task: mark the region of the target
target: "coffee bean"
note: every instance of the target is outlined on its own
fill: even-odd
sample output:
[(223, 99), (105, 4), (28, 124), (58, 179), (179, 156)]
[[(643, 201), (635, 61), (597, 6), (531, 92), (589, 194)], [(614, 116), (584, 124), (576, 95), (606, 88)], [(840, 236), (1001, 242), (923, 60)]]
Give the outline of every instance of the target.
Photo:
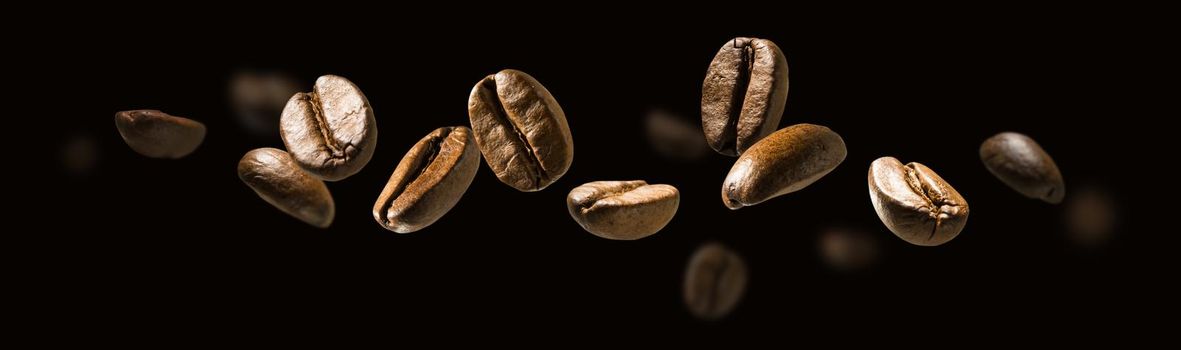
[(735, 156), (740, 154), (777, 128), (785, 106), (788, 89), (788, 69), (786, 59), (778, 47), (771, 40), (752, 38), (735, 38), (722, 46), (709, 66), (702, 90), (702, 125), (709, 145), (716, 151), (724, 155)]
[(748, 277), (746, 265), (741, 257), (723, 245), (711, 242), (703, 245), (697, 249), (690, 259), (685, 273), (683, 295), (684, 301), (692, 314), (700, 319), (707, 320), (718, 320), (728, 315), (737, 305), (742, 298), (747, 284)]
[(229, 79), (229, 101), (239, 123), (249, 132), (258, 136), (273, 137), (278, 134), (280, 122), (280, 116), (289, 98), (300, 91), (300, 84), (292, 77), (281, 72), (271, 71), (242, 70), (237, 72)]
[(968, 203), (953, 187), (933, 171), (922, 164), (914, 162), (904, 165), (894, 157), (882, 157), (872, 162), (868, 176), (870, 198), (877, 214), (886, 227), (900, 238), (912, 244), (923, 246), (935, 246), (943, 244), (956, 237), (964, 227), (969, 213)]
[(373, 112), (365, 95), (350, 80), (334, 75), (326, 75), (318, 78), (312, 92), (296, 94), (289, 99), (280, 119), (280, 130), (283, 141), (296, 163), (311, 175), (325, 181), (338, 181), (359, 172), (371, 159), (377, 141), (377, 131)]
[(324, 182), (314, 178), (301, 169), (287, 152), (272, 148), (259, 148), (246, 153), (240, 161), (237, 169), (239, 178), (258, 194), (262, 199), (288, 214), (316, 227), (326, 228), (333, 222), (335, 209), (333, 199)]
[(1034, 140), (1023, 134), (1012, 132), (1002, 132), (984, 141), (980, 148), (980, 157), (989, 171), (1008, 186), (1027, 197), (1040, 199), (1053, 204), (1060, 203), (1064, 197), (1065, 185), (1061, 174), (1053, 159)]
[(703, 136), (702, 129), (695, 123), (689, 122), (674, 114), (662, 110), (654, 109), (647, 114), (645, 122), (648, 139), (654, 151), (659, 155), (667, 160), (681, 162), (692, 162), (703, 158), (710, 150)]
[(617, 240), (633, 240), (647, 237), (661, 230), (674, 216), (678, 208), (680, 195), (675, 187), (663, 184), (653, 185), (638, 181), (601, 181), (591, 182), (575, 188), (567, 195), (567, 207), (574, 220), (587, 231), (599, 237)]
[(736, 209), (757, 204), (775, 197), (803, 189), (835, 169), (844, 159), (847, 153), (843, 139), (837, 134), (826, 127), (812, 124), (798, 124), (780, 130), (759, 141), (740, 156), (727, 175), (722, 188), (722, 200), (729, 209)]
[(562, 176), (568, 169), (572, 161), (573, 151), (573, 141), (564, 113), (549, 91), (531, 76), (521, 71), (507, 69), (484, 78), (474, 86), (469, 97), (468, 108), (471, 125), (484, 158), (500, 181), (521, 191), (529, 192), (542, 190)]
[(869, 268), (877, 261), (880, 251), (876, 237), (862, 230), (847, 228), (834, 227), (826, 230), (820, 235), (819, 250), (822, 260), (832, 269), (841, 272), (851, 272), (863, 270)]
[(1088, 248), (1098, 248), (1113, 239), (1118, 228), (1120, 219), (1118, 202), (1106, 188), (1086, 185), (1076, 190), (1072, 190), (1072, 196), (1066, 199), (1065, 208), (1063, 213), (1067, 235), (1070, 240), (1079, 247)]
[(193, 152), (201, 144), (206, 133), (206, 127), (201, 123), (190, 119), (173, 116), (158, 110), (132, 110), (115, 113), (115, 120), (118, 131), (126, 143), (136, 152), (147, 157), (176, 159), (181, 158)]
[(420, 230), (432, 224), (449, 211), (461, 198), (473, 180), (478, 169), (480, 157), (471, 130), (465, 126), (438, 128), (417, 142), (400, 161), (374, 205), (372, 214), (377, 222), (389, 230), (400, 233), (408, 233)]

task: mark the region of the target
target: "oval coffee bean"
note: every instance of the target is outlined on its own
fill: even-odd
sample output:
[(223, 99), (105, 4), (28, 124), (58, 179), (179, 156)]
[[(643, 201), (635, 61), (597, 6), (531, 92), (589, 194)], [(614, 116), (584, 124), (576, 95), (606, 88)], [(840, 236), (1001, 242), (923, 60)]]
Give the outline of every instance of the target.
[(875, 210), (881, 220), (895, 235), (912, 244), (923, 246), (936, 246), (947, 242), (956, 237), (965, 226), (969, 211), (968, 203), (953, 187), (933, 171), (922, 164), (913, 162), (905, 165), (893, 157), (882, 157), (872, 162), (868, 176), (870, 197)]
[(574, 188), (567, 196), (568, 210), (575, 221), (587, 231), (599, 237), (617, 240), (633, 240), (647, 237), (661, 230), (674, 216), (679, 205), (679, 192), (674, 186), (660, 184), (651, 186), (644, 181), (596, 181)]
[(190, 119), (173, 116), (158, 110), (129, 110), (115, 113), (116, 126), (122, 138), (135, 152), (148, 157), (178, 159), (191, 153), (201, 144), (206, 133), (206, 127), (201, 123)]
[(722, 46), (709, 66), (702, 90), (702, 122), (706, 138), (710, 146), (719, 153), (732, 156), (738, 155), (767, 135), (777, 129), (785, 106), (788, 89), (788, 69), (786, 59), (778, 47), (769, 40), (753, 38), (735, 38)]
[(711, 242), (701, 246), (691, 257), (686, 270), (684, 280), (683, 298), (690, 312), (696, 317), (706, 320), (715, 320), (723, 318), (735, 308), (744, 294), (748, 278), (746, 265), (741, 257), (721, 244)]
[(288, 153), (274, 148), (259, 148), (246, 153), (238, 164), (238, 177), (263, 199), (282, 211), (307, 223), (322, 228), (328, 227), (334, 219), (335, 208), (333, 199), (324, 182), (312, 177), (302, 170)]
[(240, 125), (249, 132), (257, 136), (272, 137), (278, 133), (282, 112), (291, 96), (299, 92), (301, 88), (297, 80), (288, 74), (276, 71), (241, 70), (235, 73), (230, 79), (228, 89), (229, 102)]
[(1061, 174), (1053, 159), (1034, 140), (1023, 134), (1012, 132), (1003, 132), (984, 141), (980, 148), (980, 156), (986, 167), (991, 173), (1011, 188), (1030, 198), (1036, 198), (1054, 204), (1061, 203), (1065, 193), (1065, 185)]
[(417, 142), (400, 161), (374, 205), (372, 214), (377, 222), (387, 229), (400, 233), (414, 232), (431, 225), (449, 211), (461, 198), (473, 180), (478, 169), (480, 157), (471, 130), (465, 126), (438, 128)]
[(775, 197), (803, 189), (836, 168), (845, 159), (847, 152), (843, 139), (837, 134), (826, 127), (812, 124), (798, 124), (777, 131), (757, 143), (741, 155), (729, 172), (722, 186), (722, 199), (726, 206), (731, 209), (754, 205)]
[(288, 101), (280, 118), (280, 129), (282, 138), (287, 149), (298, 164), (311, 175), (327, 181), (339, 181), (358, 172), (371, 160), (377, 138), (377, 131), (373, 112), (365, 95), (350, 80), (334, 75), (326, 75), (318, 78), (312, 92), (295, 94)]
[(573, 143), (570, 131), (563, 111), (548, 90), (532, 77), (521, 71), (507, 69), (484, 78), (474, 86), (469, 97), (468, 108), (471, 125), (477, 142), (485, 160), (501, 182), (525, 192), (542, 190), (562, 176), (568, 169), (572, 161)]
[(690, 162), (698, 160), (707, 155), (710, 149), (702, 136), (702, 131), (699, 125), (686, 121), (671, 113), (661, 110), (653, 110), (648, 113), (645, 120), (647, 137), (652, 148), (657, 154), (671, 161)]

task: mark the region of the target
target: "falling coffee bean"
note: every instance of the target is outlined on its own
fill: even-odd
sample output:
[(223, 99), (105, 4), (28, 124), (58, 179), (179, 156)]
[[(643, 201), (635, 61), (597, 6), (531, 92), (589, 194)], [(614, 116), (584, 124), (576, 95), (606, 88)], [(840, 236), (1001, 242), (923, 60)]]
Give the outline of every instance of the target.
[(542, 190), (562, 176), (571, 165), (573, 153), (573, 143), (570, 131), (563, 111), (549, 91), (531, 76), (521, 71), (507, 69), (484, 78), (474, 86), (469, 97), (468, 108), (472, 130), (485, 160), (500, 181), (521, 191), (529, 192)]
[(567, 195), (567, 207), (574, 220), (587, 231), (599, 237), (617, 240), (634, 240), (649, 236), (661, 230), (674, 216), (678, 208), (680, 195), (675, 187), (662, 184), (650, 185), (643, 181), (595, 181), (575, 188)]
[(821, 234), (819, 242), (819, 251), (822, 259), (831, 269), (842, 272), (852, 272), (866, 269), (874, 265), (880, 254), (877, 237), (861, 230), (846, 228), (834, 227), (826, 230)]
[(933, 171), (920, 163), (912, 162), (905, 165), (893, 157), (882, 157), (872, 162), (868, 175), (868, 182), (871, 201), (877, 214), (886, 227), (900, 238), (912, 244), (923, 246), (938, 246), (955, 238), (965, 226), (969, 211), (968, 203), (953, 187)]
[(240, 161), (237, 169), (239, 178), (258, 194), (264, 200), (282, 211), (307, 223), (320, 228), (328, 227), (334, 219), (335, 208), (333, 199), (324, 182), (310, 176), (298, 166), (288, 153), (274, 148), (259, 148), (246, 153)]
[(741, 257), (726, 247), (719, 243), (710, 242), (700, 246), (690, 259), (685, 273), (684, 282), (683, 298), (690, 312), (699, 319), (708, 320), (718, 320), (729, 314), (737, 305), (744, 294), (748, 278), (746, 265)]
[(1073, 191), (1071, 197), (1066, 199), (1063, 215), (1068, 238), (1079, 247), (1092, 248), (1099, 248), (1111, 240), (1117, 231), (1119, 220), (1119, 207), (1116, 200), (1108, 190), (1092, 185), (1086, 185)]
[(314, 177), (329, 181), (342, 180), (360, 171), (371, 159), (377, 141), (377, 131), (373, 112), (365, 95), (350, 80), (334, 75), (326, 75), (318, 78), (312, 92), (296, 94), (289, 99), (280, 119), (281, 136), (287, 149), (298, 165)]
[(740, 156), (727, 175), (722, 188), (722, 200), (729, 209), (736, 209), (757, 204), (775, 197), (797, 191), (806, 187), (835, 169), (845, 159), (847, 152), (843, 139), (827, 127), (810, 124), (797, 124), (778, 131), (759, 141)]
[(984, 141), (979, 150), (980, 156), (986, 167), (991, 173), (1007, 185), (1027, 197), (1040, 199), (1049, 203), (1057, 204), (1061, 202), (1065, 194), (1065, 186), (1061, 173), (1052, 158), (1034, 140), (1023, 134), (1012, 132), (1002, 132)]
[(115, 120), (118, 131), (126, 143), (136, 152), (147, 157), (176, 159), (181, 158), (193, 152), (201, 144), (206, 133), (206, 127), (201, 123), (190, 119), (173, 116), (158, 110), (132, 110), (115, 113)]
[(295, 78), (281, 72), (274, 71), (240, 70), (232, 75), (229, 81), (229, 102), (238, 121), (247, 131), (258, 136), (273, 137), (278, 135), (281, 114), (290, 97), (300, 91), (300, 85)]
[(778, 47), (771, 40), (752, 38), (736, 38), (722, 46), (709, 66), (702, 90), (702, 124), (707, 141), (714, 150), (724, 155), (734, 156), (742, 154), (759, 140), (777, 129), (785, 106), (788, 89), (788, 69), (786, 59)]
[(416, 143), (400, 161), (374, 205), (372, 214), (377, 222), (389, 230), (400, 233), (414, 232), (431, 225), (449, 211), (461, 198), (473, 180), (479, 167), (480, 156), (470, 129), (460, 126), (438, 128)]
[(701, 128), (695, 123), (691, 123), (671, 113), (658, 109), (654, 109), (647, 114), (645, 122), (647, 136), (654, 151), (663, 158), (674, 161), (685, 162), (695, 161), (704, 157), (710, 150), (703, 137)]

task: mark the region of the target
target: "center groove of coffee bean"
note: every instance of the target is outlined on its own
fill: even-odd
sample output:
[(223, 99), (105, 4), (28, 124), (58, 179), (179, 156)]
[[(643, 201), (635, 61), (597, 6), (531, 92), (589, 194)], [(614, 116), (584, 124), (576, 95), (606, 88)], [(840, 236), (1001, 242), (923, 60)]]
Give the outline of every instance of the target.
[(622, 195), (641, 187), (646, 186), (646, 184), (636, 184), (632, 185), (627, 185), (615, 189), (603, 191), (600, 196), (589, 197), (583, 202), (579, 203), (579, 207), (582, 212), (585, 213), (601, 200)]
[(725, 139), (721, 149), (728, 150), (732, 148), (737, 149), (737, 137), (738, 139), (737, 127), (743, 108), (746, 94), (749, 87), (749, 81), (753, 70), (754, 56), (754, 51), (749, 43), (744, 43), (742, 47), (741, 59), (737, 67), (737, 75), (731, 96), (729, 116), (724, 134), (733, 136)]
[(955, 203), (949, 203), (940, 193), (931, 188), (919, 178), (918, 171), (913, 163), (905, 165), (906, 177), (907, 183), (915, 193), (919, 194), (928, 204), (928, 216), (936, 221), (935, 222), (929, 235), (928, 240), (933, 239), (942, 223), (943, 215), (943, 207), (946, 205), (955, 206)]
[(313, 121), (322, 137), (325, 145), (331, 156), (330, 158), (325, 160), (326, 163), (332, 159), (347, 158), (347, 154), (341, 150), (334, 137), (326, 119), (322, 104), (317, 93), (313, 91), (309, 93), (304, 93), (304, 96), (308, 101), (312, 108), (313, 114)]
[(384, 202), (380, 211), (383, 214), (381, 218), (383, 225), (388, 225), (388, 210), (396, 199), (417, 179), (423, 174), (436, 159), (441, 149), (442, 143), (446, 141), (453, 128), (447, 128), (440, 136), (431, 139), (428, 147), (425, 153), (416, 157), (414, 165), (407, 174), (414, 174), (414, 176), (405, 178)]
[(718, 306), (718, 299), (720, 299), (721, 290), (723, 287), (723, 283), (722, 279), (730, 265), (730, 258), (728, 255), (724, 255), (718, 267), (713, 273), (713, 278), (711, 286), (707, 292), (706, 299), (706, 310), (714, 311)]

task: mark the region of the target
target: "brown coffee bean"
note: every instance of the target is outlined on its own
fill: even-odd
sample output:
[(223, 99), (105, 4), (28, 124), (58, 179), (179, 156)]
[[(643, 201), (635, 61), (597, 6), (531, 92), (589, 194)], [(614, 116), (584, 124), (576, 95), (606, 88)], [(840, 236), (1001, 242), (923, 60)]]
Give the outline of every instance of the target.
[(633, 240), (647, 237), (661, 230), (674, 216), (678, 208), (680, 195), (676, 187), (660, 184), (651, 186), (644, 181), (595, 181), (576, 187), (567, 195), (567, 207), (574, 220), (587, 231), (599, 237), (617, 240)]
[(201, 123), (190, 119), (173, 116), (158, 110), (132, 110), (115, 113), (115, 120), (118, 131), (126, 143), (136, 152), (147, 157), (176, 159), (181, 158), (191, 153), (199, 147), (206, 133), (206, 127)]
[(326, 75), (318, 78), (312, 92), (296, 94), (289, 99), (280, 119), (281, 136), (287, 149), (298, 164), (312, 176), (328, 181), (342, 180), (360, 171), (370, 160), (376, 145), (377, 133), (373, 111), (365, 95), (350, 80), (334, 75)]
[(822, 259), (831, 269), (842, 272), (850, 272), (862, 270), (873, 266), (880, 254), (877, 237), (861, 230), (845, 228), (830, 228), (821, 234), (819, 244), (819, 251)]
[(1064, 199), (1065, 185), (1061, 174), (1053, 159), (1034, 140), (1023, 134), (1012, 132), (1002, 132), (984, 141), (980, 148), (980, 157), (989, 171), (1008, 186), (1027, 197), (1040, 199), (1049, 203), (1058, 204)]
[(943, 244), (955, 238), (965, 226), (969, 211), (968, 203), (953, 187), (933, 171), (922, 164), (914, 162), (904, 165), (894, 157), (882, 157), (872, 162), (868, 176), (870, 198), (877, 214), (881, 220), (895, 235), (912, 244), (923, 246), (935, 246)]
[(229, 81), (228, 94), (230, 105), (240, 124), (249, 132), (257, 136), (273, 137), (279, 133), (280, 117), (290, 97), (300, 91), (300, 85), (295, 78), (281, 72), (272, 71), (240, 70), (232, 75)]
[(797, 124), (778, 131), (761, 140), (742, 154), (732, 167), (723, 184), (722, 191), (722, 200), (729, 209), (736, 209), (757, 204), (772, 198), (800, 190), (816, 181), (837, 167), (844, 159), (847, 153), (843, 139), (837, 134), (826, 127), (812, 124)]
[(1065, 208), (1063, 215), (1067, 235), (1070, 240), (1079, 247), (1088, 248), (1099, 248), (1114, 238), (1118, 230), (1120, 218), (1118, 203), (1109, 191), (1103, 188), (1092, 185), (1087, 185), (1072, 191), (1071, 197), (1066, 199)]
[(648, 112), (645, 123), (648, 139), (654, 151), (662, 157), (668, 160), (682, 162), (691, 162), (704, 158), (708, 153), (710, 149), (703, 136), (702, 129), (696, 124), (685, 120), (671, 113), (659, 109)]
[(314, 178), (301, 169), (287, 152), (272, 148), (259, 148), (246, 153), (240, 161), (237, 169), (239, 178), (267, 202), (286, 213), (316, 227), (325, 228), (331, 224), (334, 218), (335, 208), (333, 199), (324, 182)]
[(732, 40), (723, 45), (710, 64), (702, 89), (702, 123), (707, 141), (714, 150), (724, 155), (735, 156), (740, 154), (764, 137), (777, 129), (785, 106), (788, 89), (788, 69), (786, 59), (778, 47), (771, 40), (739, 37)]
[(710, 242), (699, 247), (689, 260), (684, 279), (683, 298), (690, 312), (695, 316), (704, 320), (718, 320), (728, 315), (737, 305), (744, 295), (748, 277), (747, 269), (744, 261), (739, 255), (719, 243)]
[(374, 205), (372, 214), (377, 222), (389, 230), (400, 233), (408, 233), (420, 230), (432, 224), (449, 211), (461, 198), (473, 180), (479, 167), (480, 156), (470, 129), (460, 126), (438, 128), (417, 142), (400, 161)]
[(521, 71), (507, 69), (484, 78), (474, 86), (469, 97), (468, 106), (470, 121), (476, 139), (484, 158), (499, 180), (521, 191), (529, 192), (542, 190), (562, 176), (568, 169), (572, 161), (573, 151), (573, 141), (564, 113), (549, 91), (532, 77)]

